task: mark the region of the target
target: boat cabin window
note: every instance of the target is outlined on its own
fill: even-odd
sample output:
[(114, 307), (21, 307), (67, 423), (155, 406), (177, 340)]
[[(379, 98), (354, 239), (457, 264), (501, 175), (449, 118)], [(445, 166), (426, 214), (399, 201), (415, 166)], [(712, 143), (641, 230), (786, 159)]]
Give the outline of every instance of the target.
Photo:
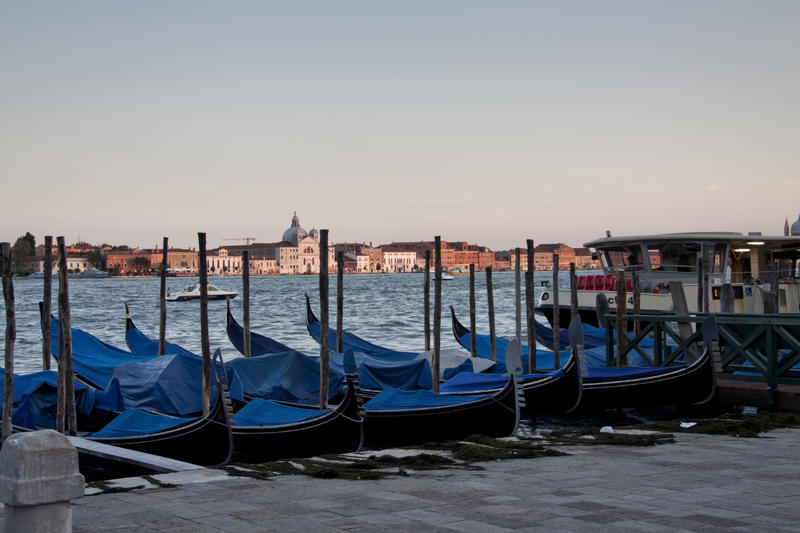
[(606, 270), (641, 270), (646, 267), (642, 259), (640, 248), (637, 244), (629, 246), (622, 246), (598, 250), (601, 263)]
[(660, 263), (658, 270), (678, 272), (696, 272), (697, 258), (697, 254), (701, 251), (701, 246), (697, 243), (665, 243), (667, 244), (654, 245), (658, 251), (660, 258)]

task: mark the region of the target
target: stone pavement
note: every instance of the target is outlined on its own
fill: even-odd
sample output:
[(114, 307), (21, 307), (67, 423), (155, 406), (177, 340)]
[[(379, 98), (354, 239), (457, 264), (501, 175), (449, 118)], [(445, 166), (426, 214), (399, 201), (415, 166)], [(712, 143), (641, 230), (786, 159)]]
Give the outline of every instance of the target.
[(157, 476), (160, 483), (176, 485), (96, 494), (73, 501), (73, 531), (168, 531), (172, 532), (263, 531), (301, 532), (382, 531), (468, 532), (541, 531), (799, 531), (800, 523), (800, 429), (780, 429), (756, 439), (701, 435), (678, 435), (676, 444), (643, 447), (607, 446), (566, 447), (569, 456), (481, 463), (485, 470), (437, 470), (377, 481), (322, 480), (301, 476), (282, 476), (262, 480), (226, 476), (214, 470)]

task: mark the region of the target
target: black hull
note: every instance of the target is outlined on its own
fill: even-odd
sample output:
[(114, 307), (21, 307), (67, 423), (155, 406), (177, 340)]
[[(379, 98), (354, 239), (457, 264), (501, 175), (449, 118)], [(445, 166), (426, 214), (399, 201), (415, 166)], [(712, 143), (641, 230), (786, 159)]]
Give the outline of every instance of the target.
[(711, 400), (716, 389), (712, 358), (709, 350), (706, 350), (700, 358), (689, 366), (679, 367), (672, 371), (635, 378), (627, 378), (623, 377), (599, 382), (583, 381), (583, 396), (579, 409), (585, 411), (615, 408), (652, 406), (659, 405), (692, 405), (705, 403)]
[(364, 434), (363, 417), (359, 410), (357, 393), (352, 381), (349, 380), (347, 392), (343, 400), (336, 409), (322, 416), (294, 424), (272, 427), (233, 427), (234, 459), (240, 462), (257, 462), (288, 458), (351, 452), (356, 451), (362, 446)]
[(460, 439), (475, 434), (497, 437), (511, 436), (516, 430), (519, 420), (518, 390), (513, 378), (505, 388), (489, 397), (462, 405), (430, 408), (389, 411), (367, 411), (365, 423), (365, 446), (375, 448)]
[[(594, 307), (591, 308), (579, 307), (578, 312), (582, 324), (586, 324), (597, 327), (601, 327), (598, 321), (596, 312)], [(559, 305), (559, 324), (569, 324), (572, 318), (570, 306)], [(554, 313), (552, 305), (541, 304), (536, 307), (537, 312), (541, 312), (547, 319), (551, 326), (554, 322)]]
[(209, 415), (172, 429), (148, 435), (129, 437), (103, 438), (88, 438), (92, 441), (139, 451), (199, 465), (208, 466), (223, 464), (230, 460), (231, 448), (231, 443), (229, 430), (225, 422), (221, 400), (217, 400)]
[(582, 387), (579, 366), (576, 358), (573, 354), (562, 368), (564, 375), (560, 376), (551, 376), (532, 382), (520, 384), (525, 400), (525, 407), (522, 413), (532, 416), (537, 413), (560, 414), (567, 413), (573, 410), (580, 404), (582, 397)]
[[(581, 399), (581, 382), (577, 359), (573, 355), (562, 368), (564, 376), (551, 376), (518, 385), (525, 397), (525, 405), (522, 409), (522, 414), (532, 416), (536, 413), (545, 413), (560, 414), (569, 412), (577, 407)], [(460, 344), (462, 338), (470, 333), (469, 329), (460, 323), (451, 306), (452, 330), (456, 339)], [(463, 346), (469, 351), (469, 346)]]

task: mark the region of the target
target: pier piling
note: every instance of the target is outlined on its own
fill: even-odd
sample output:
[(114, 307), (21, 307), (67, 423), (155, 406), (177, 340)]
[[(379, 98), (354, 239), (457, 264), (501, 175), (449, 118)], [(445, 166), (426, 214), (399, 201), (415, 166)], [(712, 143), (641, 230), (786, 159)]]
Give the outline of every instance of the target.
[(51, 370), (51, 322), (52, 304), (51, 300), (52, 290), (52, 236), (45, 236), (44, 249), (43, 284), (42, 340), (43, 370)]
[(320, 323), (321, 327), (320, 344), (320, 409), (327, 409), (329, 390), (329, 287), (328, 256), (328, 229), (320, 229), (320, 265), (319, 282), (320, 304)]
[(490, 332), (491, 360), (493, 361), (497, 361), (496, 333), (493, 295), (492, 272), (492, 266), (487, 266), (485, 270), (486, 272), (486, 277), (487, 299), (489, 320)]
[(76, 435), (77, 429), (77, 420), (75, 407), (74, 384), (74, 372), (72, 358), (72, 346), (71, 323), (66, 255), (64, 237), (57, 236), (59, 275), (59, 351), (57, 401), (57, 428), (60, 433), (67, 432), (71, 435)]
[(526, 299), (527, 339), (529, 354), (529, 372), (536, 371), (536, 349), (535, 326), (535, 298), (534, 275), (535, 271), (534, 256), (534, 242), (531, 238), (526, 240), (527, 250), (527, 268), (525, 277), (526, 291)]
[(470, 267), (469, 297), (470, 309), (470, 348), (472, 357), (477, 357), (477, 344), (476, 321), (476, 306), (475, 283), (475, 264), (471, 262)]
[(166, 342), (166, 279), (168, 252), (168, 238), (163, 236), (163, 241), (162, 258), (160, 268), (160, 309), (159, 332), (159, 340), (158, 355), (164, 355), (166, 350), (165, 346)]
[(441, 337), (441, 312), (442, 298), (441, 294), (442, 270), (441, 245), (441, 236), (435, 236), (435, 277), (434, 300), (434, 350), (432, 358), (433, 387), (433, 391), (439, 393), (440, 361)]
[(5, 335), (4, 390), (2, 412), (2, 440), (4, 441), (13, 433), (12, 416), (14, 394), (13, 389), (14, 354), (14, 345), (16, 337), (15, 304), (13, 285), (13, 264), (10, 243), (4, 241), (0, 246), (0, 275), (2, 275), (2, 282), (5, 306), (5, 318), (6, 322)]
[(208, 316), (208, 288), (206, 254), (206, 233), (200, 231), (198, 235), (200, 300), (201, 343), (202, 357), (202, 400), (203, 416), (207, 415), (210, 411), (210, 363), (211, 359), (209, 333)]
[(431, 335), (430, 314), (430, 279), (431, 257), (431, 252), (429, 249), (425, 251), (424, 291), (424, 325), (425, 347), (425, 351), (430, 351), (431, 347), (430, 340)]
[(249, 250), (242, 250), (242, 261), (243, 309), (243, 348), (245, 357), (251, 357), (251, 327), (250, 304), (250, 281)]
[(343, 353), (343, 284), (344, 262), (344, 252), (340, 251), (336, 254), (337, 264), (337, 338), (336, 353)]

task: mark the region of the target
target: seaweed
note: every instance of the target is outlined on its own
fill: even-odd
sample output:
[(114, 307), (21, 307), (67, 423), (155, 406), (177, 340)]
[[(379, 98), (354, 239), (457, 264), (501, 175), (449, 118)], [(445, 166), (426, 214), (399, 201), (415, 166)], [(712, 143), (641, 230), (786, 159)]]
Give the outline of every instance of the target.
[(767, 411), (754, 415), (746, 415), (738, 413), (728, 413), (712, 418), (692, 420), (697, 423), (691, 427), (681, 427), (681, 420), (660, 421), (642, 425), (641, 428), (659, 431), (668, 431), (676, 433), (687, 433), (717, 435), (724, 435), (749, 438), (758, 438), (764, 433), (774, 429), (800, 426), (800, 415), (792, 413)]

